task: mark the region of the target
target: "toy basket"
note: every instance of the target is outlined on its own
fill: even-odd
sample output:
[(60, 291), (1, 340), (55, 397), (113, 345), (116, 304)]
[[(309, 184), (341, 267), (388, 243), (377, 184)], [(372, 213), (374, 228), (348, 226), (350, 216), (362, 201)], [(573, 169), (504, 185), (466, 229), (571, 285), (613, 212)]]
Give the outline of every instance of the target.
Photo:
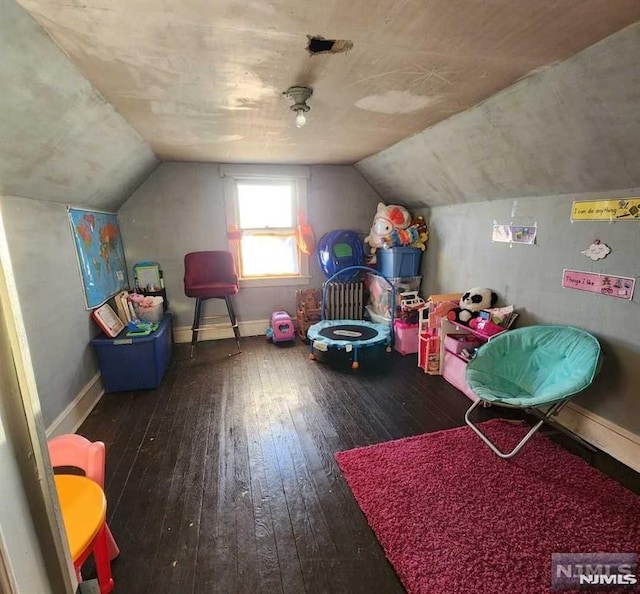
[(298, 335), (302, 340), (307, 341), (307, 331), (311, 325), (321, 320), (322, 296), (322, 289), (304, 289), (296, 291), (296, 327)]

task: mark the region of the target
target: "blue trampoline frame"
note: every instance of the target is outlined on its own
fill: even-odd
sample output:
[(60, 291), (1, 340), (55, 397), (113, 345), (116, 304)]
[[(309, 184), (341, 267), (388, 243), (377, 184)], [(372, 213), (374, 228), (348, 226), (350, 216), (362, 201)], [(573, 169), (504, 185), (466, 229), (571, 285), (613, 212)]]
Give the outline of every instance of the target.
[[(358, 352), (360, 348), (369, 348), (386, 343), (387, 351), (392, 347), (394, 335), (393, 329), (395, 302), (395, 288), (388, 278), (376, 270), (365, 266), (351, 266), (338, 271), (329, 278), (323, 285), (321, 317), (321, 321), (309, 328), (308, 335), (310, 346), (310, 358), (315, 360), (314, 345), (315, 341), (326, 343), (327, 349), (338, 350), (344, 350), (348, 352), (353, 352), (352, 368), (359, 368)], [(390, 321), (388, 330), (386, 325), (362, 320), (325, 320), (327, 290), (329, 283), (343, 275), (352, 275), (354, 271), (361, 271), (374, 274), (382, 278), (391, 289), (390, 306)], [(343, 341), (323, 337), (321, 341), (317, 340), (318, 334), (314, 328), (324, 323), (324, 327), (329, 327), (335, 325), (359, 325), (374, 329), (378, 332), (378, 337), (357, 341)]]

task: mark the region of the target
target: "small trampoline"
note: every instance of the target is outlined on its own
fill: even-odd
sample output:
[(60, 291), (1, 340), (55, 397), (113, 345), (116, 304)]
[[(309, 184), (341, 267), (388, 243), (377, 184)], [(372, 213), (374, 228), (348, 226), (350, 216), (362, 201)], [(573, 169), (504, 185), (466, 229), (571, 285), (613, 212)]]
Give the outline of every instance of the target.
[(393, 338), (393, 311), (389, 325), (362, 320), (341, 319), (333, 320), (324, 319), (326, 308), (326, 295), (328, 284), (343, 274), (353, 279), (353, 271), (364, 271), (378, 275), (386, 281), (391, 288), (393, 304), (395, 302), (393, 294), (394, 290), (393, 285), (382, 275), (373, 269), (362, 266), (352, 266), (341, 270), (328, 279), (323, 288), (322, 313), (323, 319), (309, 328), (307, 335), (310, 342), (310, 358), (337, 365), (343, 365), (350, 364), (353, 369), (357, 369), (361, 364), (379, 364), (390, 350)]

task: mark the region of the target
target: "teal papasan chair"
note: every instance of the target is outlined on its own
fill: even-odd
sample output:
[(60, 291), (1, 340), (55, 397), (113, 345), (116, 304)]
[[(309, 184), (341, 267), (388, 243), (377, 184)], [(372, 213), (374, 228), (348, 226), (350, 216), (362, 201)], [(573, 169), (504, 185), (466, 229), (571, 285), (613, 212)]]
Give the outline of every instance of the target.
[[(570, 399), (588, 387), (593, 381), (599, 370), (601, 362), (601, 349), (598, 340), (586, 331), (570, 326), (542, 325), (521, 328), (498, 335), (479, 349), (475, 358), (469, 362), (466, 372), (467, 383), (480, 400), (475, 401), (465, 414), (465, 421), (478, 436), (500, 457), (507, 459), (516, 455), (545, 421), (550, 421)], [(514, 448), (508, 453), (501, 451), (469, 418), (476, 407), (487, 403), (524, 410), (540, 419)]]

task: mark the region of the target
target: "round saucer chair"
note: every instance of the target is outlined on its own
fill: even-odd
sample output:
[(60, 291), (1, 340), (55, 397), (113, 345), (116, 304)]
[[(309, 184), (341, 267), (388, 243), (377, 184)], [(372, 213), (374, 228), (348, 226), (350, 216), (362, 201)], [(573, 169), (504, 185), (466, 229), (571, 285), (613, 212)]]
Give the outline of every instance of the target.
[[(595, 337), (583, 330), (574, 327), (553, 325), (525, 327), (501, 334), (481, 347), (476, 356), (467, 366), (466, 381), (478, 398), (465, 414), (465, 421), (493, 452), (502, 458), (509, 459), (517, 454), (544, 422), (550, 422), (567, 403), (573, 397), (588, 387), (599, 371), (601, 360), (601, 351), (599, 343)], [(471, 421), (470, 416), (476, 407), (486, 403), (520, 409), (536, 416), (539, 420), (516, 446), (508, 454), (502, 451)]]

